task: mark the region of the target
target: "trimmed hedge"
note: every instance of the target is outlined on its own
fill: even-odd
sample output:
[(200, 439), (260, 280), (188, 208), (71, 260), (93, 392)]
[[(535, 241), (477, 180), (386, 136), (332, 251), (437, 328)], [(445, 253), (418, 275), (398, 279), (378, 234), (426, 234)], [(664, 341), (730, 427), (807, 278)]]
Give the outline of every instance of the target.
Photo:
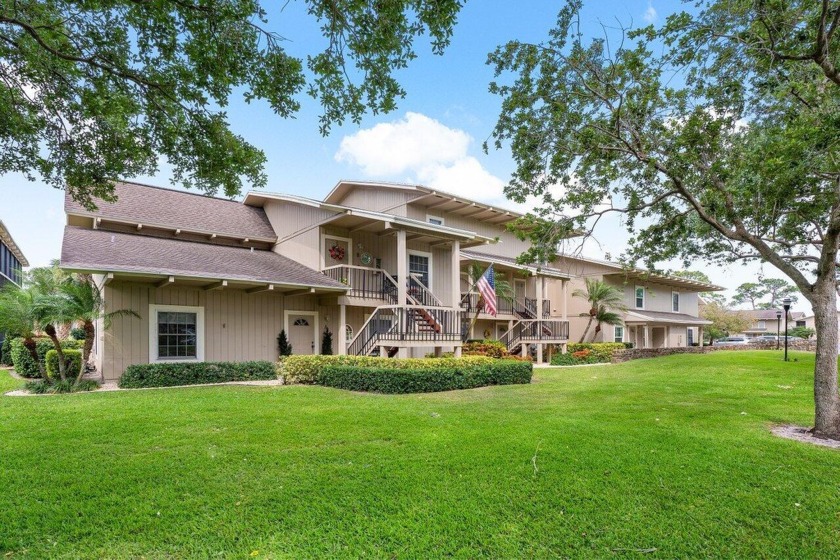
[(118, 383), (119, 387), (127, 388), (164, 387), (170, 386), (241, 381), (277, 379), (273, 363), (266, 361), (249, 361), (245, 362), (195, 362), (173, 363), (137, 364), (127, 367)]
[(454, 365), (450, 363), (442, 364), (445, 360), (432, 360), (439, 367), (411, 368), (360, 367), (335, 365), (324, 367), (320, 375), (320, 383), (325, 386), (348, 390), (391, 394), (424, 393), (474, 388), (491, 385), (524, 384), (530, 383), (534, 366), (530, 362), (507, 360), (495, 360), (489, 363), (480, 365)]
[[(38, 365), (33, 359), (28, 350), (23, 344), (24, 338), (15, 338), (11, 344), (11, 354), (13, 365), (15, 372), (24, 377), (35, 378), (40, 377), (40, 373)], [(45, 363), (46, 355), (50, 350), (54, 350), (54, 346), (51, 340), (47, 337), (34, 337), (36, 344), (36, 351), (42, 364)], [(80, 349), (83, 345), (78, 341), (70, 339), (61, 341), (61, 345), (63, 349)]]
[[(81, 366), (82, 358), (82, 351), (73, 349), (64, 349), (66, 370), (65, 375), (70, 379), (75, 379), (78, 375)], [(45, 362), (47, 377), (51, 380), (55, 380), (60, 379), (60, 375), (58, 354), (55, 349), (51, 349), (46, 353)]]
[(603, 363), (610, 363), (614, 353), (626, 349), (625, 343), (568, 343), (566, 354), (555, 354), (552, 358), (551, 365), (573, 365)]
[(143, 387), (171, 387), (175, 385), (194, 385), (202, 383), (223, 383), (227, 381), (252, 381), (262, 379), (277, 379), (272, 362), (254, 361), (252, 362), (181, 362), (157, 364), (137, 364), (127, 367), (119, 382), (119, 386), (125, 389), (137, 389)]
[(497, 361), (492, 358), (481, 356), (471, 356), (460, 358), (448, 357), (433, 359), (418, 358), (400, 359), (380, 357), (338, 355), (294, 355), (281, 357), (277, 363), (277, 376), (287, 384), (299, 383), (304, 384), (316, 384), (320, 382), (320, 375), (324, 368), (330, 366), (348, 366), (358, 368), (405, 369), (428, 369), (452, 367), (460, 368), (466, 365), (483, 365)]

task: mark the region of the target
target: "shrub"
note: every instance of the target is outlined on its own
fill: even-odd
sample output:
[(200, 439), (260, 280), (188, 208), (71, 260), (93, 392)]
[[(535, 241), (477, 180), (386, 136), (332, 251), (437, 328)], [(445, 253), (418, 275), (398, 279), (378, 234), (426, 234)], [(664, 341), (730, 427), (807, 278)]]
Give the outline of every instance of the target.
[(462, 350), (462, 355), (473, 355), (486, 356), (496, 358), (501, 358), (511, 356), (503, 342), (494, 340), (484, 340), (480, 341), (470, 341), (463, 345)]
[(285, 330), (281, 330), (277, 338), (278, 346), (278, 350), (279, 356), (288, 356), (292, 354), (292, 347), (289, 343)]
[(82, 341), (86, 339), (86, 334), (84, 328), (73, 328), (70, 332), (71, 338), (75, 340)]
[[(22, 338), (15, 338), (11, 344), (11, 352), (14, 370), (21, 376), (33, 378), (40, 377), (40, 373), (38, 365), (33, 359), (28, 349), (24, 346)], [(46, 337), (34, 337), (36, 344), (36, 352), (42, 364), (44, 363), (47, 352), (54, 350), (54, 346), (51, 340)], [(80, 349), (82, 344), (78, 341), (70, 339), (61, 341), (62, 349)]]
[(435, 392), (473, 388), (491, 385), (524, 384), (531, 382), (533, 365), (528, 362), (508, 360), (497, 360), (481, 364), (461, 364), (440, 360), (432, 360), (437, 367), (411, 367), (399, 368), (377, 367), (358, 367), (342, 365), (333, 365), (323, 368), (319, 379), (322, 385), (349, 390), (395, 394)]
[(322, 355), (333, 355), (332, 340), (332, 334), (328, 327), (325, 325), (322, 337), (321, 352)]
[(164, 387), (169, 386), (256, 380), (276, 379), (274, 364), (267, 361), (248, 361), (246, 362), (200, 362), (137, 364), (128, 366), (117, 384), (122, 388)]
[(7, 335), (4, 339), (2, 345), (0, 348), (0, 365), (11, 366), (13, 365), (12, 357), (11, 352), (11, 345), (13, 337)]
[(25, 384), (25, 389), (31, 393), (40, 394), (55, 394), (81, 392), (94, 390), (98, 388), (98, 383), (93, 380), (82, 380), (78, 383), (69, 379), (64, 381), (59, 380), (55, 382), (48, 382), (43, 380), (29, 381)]
[(493, 363), (495, 359), (481, 356), (469, 356), (460, 358), (444, 357), (432, 360), (423, 358), (398, 359), (382, 357), (339, 355), (328, 356), (310, 355), (294, 355), (280, 358), (277, 364), (277, 375), (287, 383), (318, 384), (321, 371), (328, 366), (349, 366), (358, 368), (363, 367), (389, 369), (425, 369), (441, 367), (462, 367), (466, 365), (479, 365)]
[(551, 365), (578, 365), (583, 364), (606, 363), (610, 362), (614, 353), (617, 351), (626, 349), (626, 343), (569, 343), (567, 347), (567, 354), (554, 354), (551, 361)]
[[(66, 376), (73, 379), (77, 377), (81, 367), (82, 357), (82, 350), (69, 349), (64, 349), (65, 358)], [(59, 359), (58, 354), (54, 348), (46, 352), (45, 361), (46, 374), (50, 380), (60, 380)]]

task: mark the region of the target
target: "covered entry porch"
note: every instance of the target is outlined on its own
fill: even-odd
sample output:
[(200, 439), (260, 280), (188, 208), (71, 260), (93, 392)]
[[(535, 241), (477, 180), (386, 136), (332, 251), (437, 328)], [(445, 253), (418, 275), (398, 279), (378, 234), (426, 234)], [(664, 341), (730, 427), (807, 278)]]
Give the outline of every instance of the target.
[(633, 343), (635, 348), (668, 348), (685, 347), (702, 344), (703, 328), (713, 323), (704, 319), (686, 314), (659, 312), (648, 312), (634, 311), (628, 313), (625, 319), (626, 330), (623, 341)]

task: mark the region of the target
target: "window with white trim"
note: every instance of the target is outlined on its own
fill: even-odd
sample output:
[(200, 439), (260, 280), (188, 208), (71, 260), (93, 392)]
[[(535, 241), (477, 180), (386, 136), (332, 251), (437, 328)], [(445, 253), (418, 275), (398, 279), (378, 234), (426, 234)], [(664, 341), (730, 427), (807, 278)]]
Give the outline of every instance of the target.
[(622, 326), (618, 325), (614, 326), (614, 342), (620, 343), (623, 342), (624, 334), (624, 327)]
[(438, 225), (442, 226), (445, 225), (445, 219), (439, 216), (429, 215), (427, 213), (427, 223), (433, 224), (434, 225)]
[(645, 288), (642, 286), (635, 286), (635, 309), (644, 309), (645, 305)]
[(203, 307), (160, 305), (150, 305), (150, 362), (185, 361), (203, 361), (204, 311)]
[(680, 312), (680, 293), (675, 291), (673, 292), (672, 293), (672, 310), (675, 314)]
[(766, 320), (759, 320), (758, 323), (758, 329), (765, 330), (766, 328)]
[(354, 335), (354, 331), (351, 325), (346, 323), (345, 328), (345, 340), (349, 343), (353, 341)]

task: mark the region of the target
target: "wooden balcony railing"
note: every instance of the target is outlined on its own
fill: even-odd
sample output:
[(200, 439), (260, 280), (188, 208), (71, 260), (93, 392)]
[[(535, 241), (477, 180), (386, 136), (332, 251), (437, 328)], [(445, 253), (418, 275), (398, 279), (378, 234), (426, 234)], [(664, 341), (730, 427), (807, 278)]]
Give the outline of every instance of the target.
[(376, 346), (397, 346), (405, 342), (427, 342), (431, 344), (461, 341), (463, 312), (452, 308), (415, 305), (391, 305), (378, 307), (365, 324), (351, 343), (348, 349), (348, 354), (359, 355), (369, 355)]
[(337, 265), (323, 269), (323, 274), (350, 287), (347, 295), (357, 297), (379, 299), (395, 304), (397, 303), (397, 286), (395, 281), (385, 270), (348, 265)]

